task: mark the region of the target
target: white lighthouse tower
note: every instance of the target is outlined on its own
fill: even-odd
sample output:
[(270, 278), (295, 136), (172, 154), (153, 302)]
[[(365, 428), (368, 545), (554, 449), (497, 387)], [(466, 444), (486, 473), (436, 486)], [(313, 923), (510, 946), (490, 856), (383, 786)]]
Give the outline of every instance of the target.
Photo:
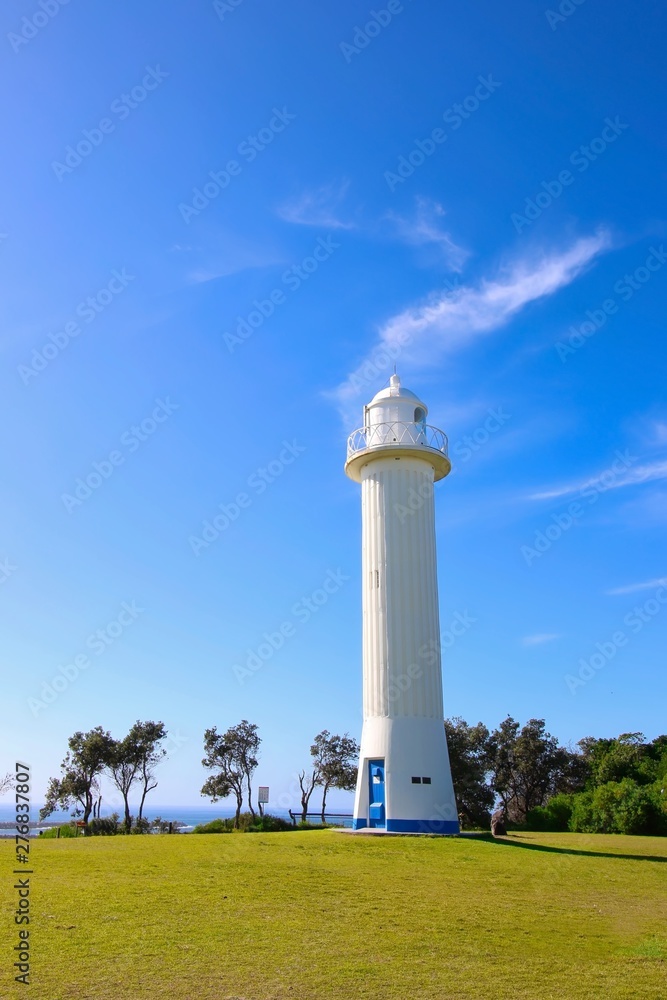
[(389, 387), (378, 392), (364, 410), (364, 425), (349, 437), (345, 474), (362, 485), (363, 696), (364, 716), (353, 828), (377, 828), (388, 832), (459, 833), (459, 826), (444, 727), (435, 537), (434, 484), (452, 469), (447, 454), (447, 438), (443, 432), (426, 424), (427, 407), (393, 375)]

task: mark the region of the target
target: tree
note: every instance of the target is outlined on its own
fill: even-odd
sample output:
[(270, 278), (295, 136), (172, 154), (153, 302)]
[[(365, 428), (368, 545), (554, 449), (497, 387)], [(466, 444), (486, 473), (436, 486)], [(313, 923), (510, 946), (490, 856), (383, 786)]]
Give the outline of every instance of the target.
[(643, 734), (636, 732), (623, 734), (613, 739), (587, 737), (579, 741), (583, 758), (586, 762), (589, 774), (589, 787), (596, 787), (610, 782), (619, 783), (627, 778), (642, 784), (648, 784), (658, 779), (663, 752), (663, 737), (659, 737), (648, 745)]
[(218, 772), (208, 778), (201, 790), (202, 795), (210, 796), (213, 802), (234, 793), (236, 800), (235, 828), (239, 828), (239, 821), (246, 785), (251, 814), (256, 816), (252, 805), (251, 777), (258, 764), (257, 756), (261, 740), (258, 734), (256, 725), (243, 720), (240, 724), (219, 735), (215, 727), (206, 730), (204, 736), (205, 756), (202, 761), (203, 766)]
[(303, 770), (299, 772), (298, 778), (301, 794), (301, 806), (302, 810), (301, 817), (302, 822), (306, 822), (309, 802), (313, 792), (319, 780), (319, 772), (316, 768), (311, 771), (307, 772)]
[(445, 720), (445, 726), (452, 778), (459, 812), (465, 826), (479, 826), (488, 828), (495, 798), (494, 792), (487, 780), (487, 773), (490, 767), (489, 748), (490, 732), (480, 721), (476, 726), (469, 726), (466, 721), (459, 717)]
[(511, 822), (524, 823), (527, 811), (538, 806), (543, 806), (550, 796), (561, 789), (563, 778), (568, 771), (570, 754), (567, 749), (559, 746), (557, 739), (546, 732), (544, 719), (531, 719), (521, 730), (518, 723), (509, 715), (491, 735), (489, 741), (489, 757), (492, 789), (500, 796), (505, 813)]
[(143, 810), (147, 793), (156, 788), (158, 784), (154, 772), (156, 766), (163, 760), (167, 753), (166, 749), (160, 745), (167, 737), (167, 731), (163, 722), (146, 721), (142, 722), (137, 720), (130, 730), (126, 739), (129, 754), (137, 763), (137, 781), (142, 785), (142, 792), (138, 814), (139, 821), (143, 818)]
[(321, 814), (322, 823), (325, 821), (326, 797), (331, 786), (342, 790), (354, 790), (357, 779), (357, 765), (360, 749), (356, 741), (346, 733), (342, 736), (330, 734), (329, 730), (324, 730), (316, 736), (310, 750), (314, 763), (314, 769), (318, 772), (317, 783), (323, 790)]
[(124, 823), (126, 835), (130, 833), (132, 820), (129, 804), (129, 794), (132, 786), (138, 778), (139, 763), (133, 743), (127, 737), (120, 741), (113, 740), (109, 750), (109, 757), (106, 766), (109, 774), (122, 796), (124, 804)]
[(86, 733), (78, 731), (68, 740), (69, 749), (61, 765), (62, 777), (50, 779), (46, 795), (45, 804), (40, 813), (40, 820), (44, 820), (59, 808), (64, 810), (74, 807), (73, 815), (82, 815), (86, 826), (93, 810), (95, 794), (99, 792), (99, 778), (108, 763), (112, 751), (113, 741), (110, 733), (99, 726)]

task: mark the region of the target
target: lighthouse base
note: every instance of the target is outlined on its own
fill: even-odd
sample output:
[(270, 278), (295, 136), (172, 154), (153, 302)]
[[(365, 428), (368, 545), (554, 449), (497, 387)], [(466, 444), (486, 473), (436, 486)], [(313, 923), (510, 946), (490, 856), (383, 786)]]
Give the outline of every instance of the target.
[[(375, 828), (372, 832), (379, 833), (438, 835), (458, 835), (460, 830), (458, 821), (434, 820), (387, 820), (385, 828)], [(364, 830), (372, 831), (367, 825), (366, 819), (354, 818), (352, 825), (352, 829), (357, 831)]]
[(362, 735), (360, 761), (353, 818), (353, 829), (393, 833), (450, 835), (460, 833), (443, 721), (439, 719), (404, 717), (372, 717), (365, 720)]

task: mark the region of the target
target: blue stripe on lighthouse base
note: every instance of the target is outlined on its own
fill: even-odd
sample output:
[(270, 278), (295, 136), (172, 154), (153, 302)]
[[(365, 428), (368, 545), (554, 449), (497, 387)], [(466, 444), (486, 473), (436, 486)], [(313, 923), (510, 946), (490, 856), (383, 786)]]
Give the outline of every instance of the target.
[[(434, 820), (408, 820), (386, 819), (386, 832), (401, 833), (410, 833), (452, 835), (459, 834), (460, 830), (458, 821)], [(352, 830), (360, 830), (368, 827), (367, 818), (357, 817), (352, 820)], [(384, 828), (378, 828), (380, 832)]]
[(406, 833), (439, 834), (459, 834), (459, 823), (455, 820), (408, 820), (390, 819), (388, 818), (386, 822), (386, 828), (387, 832)]

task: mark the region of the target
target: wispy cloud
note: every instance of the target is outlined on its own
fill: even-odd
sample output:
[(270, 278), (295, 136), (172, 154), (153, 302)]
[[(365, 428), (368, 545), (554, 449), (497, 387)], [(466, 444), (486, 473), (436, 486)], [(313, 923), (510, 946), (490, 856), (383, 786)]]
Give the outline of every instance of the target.
[(667, 577), (652, 579), (647, 581), (616, 588), (606, 591), (606, 595), (623, 595), (640, 591), (655, 589), (663, 586), (667, 586)]
[(196, 285), (213, 281), (251, 269), (259, 269), (278, 265), (284, 262), (284, 257), (278, 253), (272, 253), (269, 249), (244, 246), (238, 244), (227, 248), (221, 247), (215, 253), (211, 252), (200, 254), (198, 259), (202, 263), (196, 263), (197, 257), (193, 258), (185, 279), (187, 284)]
[(553, 641), (561, 637), (561, 634), (544, 633), (542, 634), (537, 634), (523, 637), (521, 641), (524, 646), (534, 646), (539, 645)]
[(352, 222), (342, 220), (340, 210), (349, 186), (349, 181), (345, 181), (337, 185), (325, 185), (314, 190), (304, 192), (299, 196), (284, 203), (277, 208), (277, 213), (283, 220), (294, 224), (333, 229), (352, 229), (356, 225)]
[(641, 484), (659, 480), (667, 479), (667, 460), (662, 460), (638, 466), (631, 466), (619, 472), (613, 471), (613, 477), (606, 478), (609, 470), (586, 479), (564, 484), (542, 492), (530, 495), (530, 500), (545, 500), (558, 498), (580, 492), (588, 488), (599, 489), (603, 491)]
[(433, 363), (434, 356), (461, 350), (480, 336), (494, 332), (502, 328), (529, 303), (553, 294), (573, 281), (602, 253), (611, 247), (610, 237), (604, 230), (580, 240), (565, 251), (519, 260), (493, 280), (484, 279), (476, 285), (464, 285), (451, 291), (436, 293), (425, 302), (410, 308), (391, 318), (380, 330), (376, 344), (365, 360), (330, 394), (344, 411), (360, 394), (368, 390), (371, 371), (374, 385), (379, 382), (381, 373), (389, 369), (398, 357), (402, 364)]
[(398, 236), (408, 244), (414, 246), (435, 245), (450, 270), (460, 273), (466, 260), (470, 255), (468, 251), (456, 244), (450, 233), (443, 228), (440, 221), (445, 215), (444, 209), (439, 203), (419, 198), (414, 216), (407, 217), (391, 212), (386, 216), (394, 226)]
[(480, 335), (496, 330), (503, 326), (527, 304), (549, 295), (572, 282), (595, 257), (610, 246), (610, 240), (605, 232), (579, 240), (564, 253), (543, 257), (536, 262), (532, 259), (518, 262), (504, 275), (493, 281), (484, 280), (477, 286), (464, 286), (401, 313), (387, 322), (380, 332), (380, 339), (385, 346), (401, 346), (406, 340), (413, 345), (428, 335), (430, 352), (435, 347), (447, 352), (462, 347)]
[(657, 445), (667, 445), (667, 421), (658, 421), (653, 422), (653, 434), (654, 440)]

